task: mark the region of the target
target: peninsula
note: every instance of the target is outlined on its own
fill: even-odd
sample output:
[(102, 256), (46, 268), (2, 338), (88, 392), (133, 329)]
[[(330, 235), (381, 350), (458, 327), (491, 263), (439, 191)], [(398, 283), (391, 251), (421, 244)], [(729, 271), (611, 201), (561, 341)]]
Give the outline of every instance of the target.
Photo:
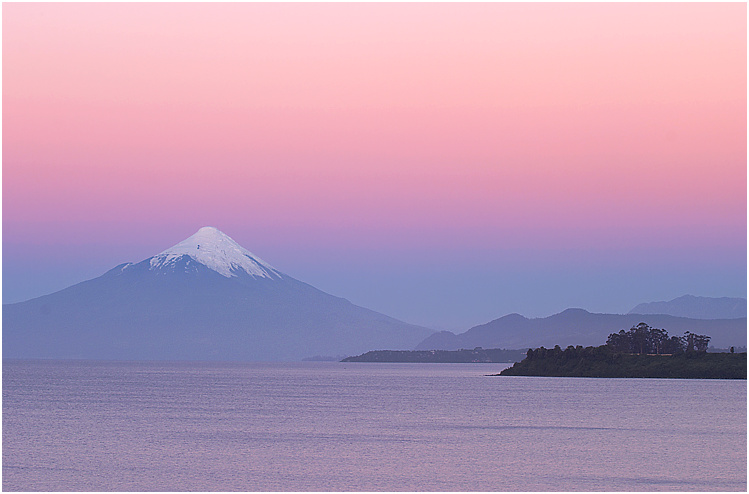
[(541, 348), (528, 350), (525, 359), (496, 375), (507, 376), (588, 377), (627, 378), (733, 379), (747, 379), (747, 353), (707, 353), (708, 336), (687, 333), (682, 337), (669, 337), (664, 330), (650, 327), (642, 323), (628, 330), (610, 334), (607, 344), (595, 347), (570, 346), (563, 350), (558, 346), (552, 349)]
[(472, 350), (464, 349), (451, 351), (441, 350), (400, 351), (390, 350), (371, 351), (361, 355), (344, 358), (341, 362), (358, 362), (421, 363), (497, 363), (518, 362), (524, 358), (525, 350), (487, 349), (477, 347)]

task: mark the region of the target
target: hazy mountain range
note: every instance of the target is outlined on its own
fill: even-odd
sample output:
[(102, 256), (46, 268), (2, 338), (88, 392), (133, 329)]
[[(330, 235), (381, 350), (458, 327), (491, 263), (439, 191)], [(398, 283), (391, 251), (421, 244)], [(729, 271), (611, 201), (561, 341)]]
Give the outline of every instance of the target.
[(99, 277), (29, 301), (3, 305), (3, 358), (58, 358), (148, 360), (299, 360), (313, 356), (361, 354), (373, 350), (455, 350), (474, 347), (515, 349), (540, 346), (597, 345), (605, 343), (608, 334), (644, 322), (678, 336), (687, 331), (711, 335), (713, 347), (746, 346), (746, 300), (686, 296), (667, 302), (642, 303), (625, 315), (590, 313), (581, 309), (570, 309), (550, 317), (530, 319), (514, 313), (457, 334), (411, 325), (318, 290), (275, 269), (213, 227), (204, 227), (192, 236), (161, 253), (135, 264), (125, 262)]
[(568, 309), (560, 313), (548, 317), (530, 319), (517, 314), (510, 314), (482, 325), (476, 326), (461, 334), (456, 334), (446, 331), (433, 334), (417, 345), (416, 350), (453, 350), (476, 347), (513, 349), (544, 346), (548, 348), (558, 345), (565, 347), (569, 345), (597, 346), (605, 343), (609, 334), (622, 330), (626, 330), (643, 321), (651, 326), (666, 329), (670, 335), (682, 336), (685, 331), (711, 336), (711, 346), (726, 348), (732, 346), (746, 346), (747, 338), (747, 318), (707, 320), (703, 319), (693, 319), (661, 314), (644, 315), (640, 314), (596, 314), (580, 309)]
[(666, 314), (679, 317), (684, 317), (696, 319), (729, 319), (747, 317), (747, 300), (743, 298), (734, 298), (724, 297), (720, 298), (700, 297), (689, 295), (684, 295), (668, 302), (664, 301), (638, 304), (628, 314)]
[(99, 277), (32, 300), (3, 306), (3, 358), (74, 358), (140, 360), (297, 360), (316, 355), (353, 355), (376, 349), (411, 349), (434, 330), (408, 324), (333, 296), (280, 272), (245, 249), (217, 229), (206, 226), (189, 238), (162, 253), (135, 264), (122, 264)]

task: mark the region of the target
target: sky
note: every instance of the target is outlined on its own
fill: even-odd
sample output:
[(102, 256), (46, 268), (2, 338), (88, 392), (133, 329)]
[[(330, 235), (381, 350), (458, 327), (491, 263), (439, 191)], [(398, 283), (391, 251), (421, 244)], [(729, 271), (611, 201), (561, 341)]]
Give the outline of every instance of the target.
[(350, 301), (412, 323), (460, 332), (511, 312), (541, 318), (574, 306), (594, 312), (625, 313), (638, 303), (669, 299), (684, 295), (747, 297), (747, 10), (746, 3), (277, 4), (5, 3), (2, 7), (2, 301), (6, 304), (40, 296), (100, 275), (119, 263), (141, 261), (183, 240), (205, 225), (215, 226), (280, 271)]

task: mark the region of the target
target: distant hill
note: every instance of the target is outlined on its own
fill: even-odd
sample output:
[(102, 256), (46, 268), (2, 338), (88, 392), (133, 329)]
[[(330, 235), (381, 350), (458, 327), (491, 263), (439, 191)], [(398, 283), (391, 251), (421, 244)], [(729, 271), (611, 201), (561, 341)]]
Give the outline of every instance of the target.
[(726, 297), (716, 298), (685, 295), (669, 301), (663, 301), (639, 304), (631, 310), (628, 314), (664, 314), (695, 319), (724, 319), (747, 318), (747, 300), (743, 298), (732, 298)]
[(517, 314), (510, 314), (482, 325), (476, 326), (461, 334), (456, 334), (446, 331), (433, 334), (417, 345), (415, 350), (456, 350), (462, 348), (472, 348), (480, 346), (486, 348), (534, 348), (542, 346), (551, 347), (559, 345), (563, 348), (570, 345), (597, 346), (605, 343), (609, 334), (622, 330), (626, 330), (643, 321), (651, 326), (667, 330), (669, 334), (680, 336), (686, 331), (711, 336), (710, 345), (723, 348), (746, 346), (747, 339), (747, 318), (710, 320), (686, 318), (660, 314), (647, 315), (637, 314), (597, 314), (588, 312), (582, 309), (568, 309), (560, 313), (544, 318), (529, 319)]

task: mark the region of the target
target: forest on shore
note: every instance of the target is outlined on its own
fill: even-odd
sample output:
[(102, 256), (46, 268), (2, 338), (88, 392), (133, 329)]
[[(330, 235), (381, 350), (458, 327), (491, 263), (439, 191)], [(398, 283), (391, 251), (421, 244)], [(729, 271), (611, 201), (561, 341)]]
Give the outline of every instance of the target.
[(552, 349), (541, 348), (528, 350), (525, 359), (504, 370), (498, 375), (507, 376), (590, 377), (621, 378), (675, 378), (698, 379), (747, 379), (747, 353), (707, 353), (710, 337), (687, 332), (683, 337), (669, 336), (665, 330), (650, 327), (643, 322), (629, 330), (610, 334), (606, 344), (596, 347), (570, 346), (563, 350), (558, 346)]

